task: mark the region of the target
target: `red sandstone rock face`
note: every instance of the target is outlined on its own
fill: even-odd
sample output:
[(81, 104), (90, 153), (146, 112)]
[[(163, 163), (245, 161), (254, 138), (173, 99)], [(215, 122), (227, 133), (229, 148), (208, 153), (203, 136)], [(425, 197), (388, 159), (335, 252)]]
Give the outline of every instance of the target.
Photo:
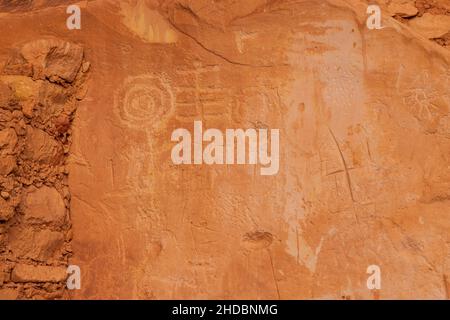
[[(82, 30), (67, 30), (65, 1), (1, 7), (0, 28), (19, 31), (21, 42), (17, 43), (17, 34), (2, 34), (0, 57), (5, 64), (0, 79), (0, 181), (6, 197), (0, 199), (0, 298), (144, 298), (295, 299), (448, 298), (449, 293), (450, 135), (449, 109), (450, 93), (450, 54), (447, 48), (449, 1), (386, 1), (381, 4), (383, 30), (370, 30), (365, 27), (367, 3), (363, 1), (209, 1), (102, 1), (82, 5)], [(255, 165), (174, 165), (171, 160), (171, 133), (178, 128), (192, 129), (194, 120), (202, 120), (204, 128), (280, 128), (280, 170), (275, 176), (261, 176)], [(82, 268), (82, 288), (74, 291), (64, 289), (65, 267), (70, 263)], [(381, 267), (382, 289), (370, 291), (366, 284), (370, 264)], [(89, 73), (89, 90), (83, 85)], [(36, 25), (22, 23), (32, 18)]]

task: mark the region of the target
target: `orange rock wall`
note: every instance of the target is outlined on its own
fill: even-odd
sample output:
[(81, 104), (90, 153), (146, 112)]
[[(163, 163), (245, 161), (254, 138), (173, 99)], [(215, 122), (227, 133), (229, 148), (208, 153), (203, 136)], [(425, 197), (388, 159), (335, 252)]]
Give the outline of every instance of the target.
[[(366, 26), (368, 2), (355, 0), (214, 1), (210, 0), (124, 1), (97, 0), (81, 2), (82, 30), (67, 30), (67, 1), (45, 1), (0, 6), (0, 30), (12, 30), (1, 35), (0, 58), (4, 65), (0, 89), (1, 117), (0, 146), (3, 199), (0, 224), (2, 273), (0, 297), (20, 298), (129, 299), (388, 299), (427, 298), (448, 299), (450, 288), (450, 199), (450, 53), (447, 47), (449, 1), (378, 1), (383, 13), (381, 30), (369, 30)], [(205, 128), (275, 128), (280, 130), (280, 170), (275, 176), (261, 176), (256, 165), (173, 165), (171, 133), (179, 127), (192, 131), (195, 120), (201, 120)], [(81, 290), (64, 290), (65, 269), (69, 263), (81, 267)], [(367, 288), (367, 268), (373, 264), (381, 268), (381, 289)]]

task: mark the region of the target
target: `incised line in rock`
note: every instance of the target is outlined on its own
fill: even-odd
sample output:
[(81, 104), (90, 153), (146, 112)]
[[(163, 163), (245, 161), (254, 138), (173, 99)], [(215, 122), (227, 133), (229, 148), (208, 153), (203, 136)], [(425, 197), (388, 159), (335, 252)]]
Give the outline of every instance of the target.
[(337, 140), (333, 132), (329, 126), (328, 129), (336, 145), (340, 155), (340, 157), (342, 161), (346, 175), (346, 178), (349, 189), (350, 195), (353, 202), (355, 202), (352, 189), (352, 185), (348, 167), (347, 165), (341, 149)]

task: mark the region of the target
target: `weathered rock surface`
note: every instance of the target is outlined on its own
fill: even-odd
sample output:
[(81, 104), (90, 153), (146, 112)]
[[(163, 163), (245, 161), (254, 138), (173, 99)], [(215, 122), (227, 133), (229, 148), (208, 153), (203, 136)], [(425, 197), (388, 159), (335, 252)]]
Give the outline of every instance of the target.
[(1, 289), (0, 290), (0, 299), (3, 300), (16, 300), (18, 297), (18, 292), (16, 289), (12, 288), (3, 288)]
[(17, 135), (14, 129), (10, 128), (6, 129), (4, 129), (0, 131), (0, 153), (4, 156), (9, 155), (7, 154), (12, 154), (18, 142)]
[(12, 172), (16, 167), (16, 160), (14, 156), (9, 155), (5, 155), (1, 157), (0, 162), (0, 175), (5, 176), (6, 176)]
[[(449, 299), (450, 282), (450, 139), (450, 55), (446, 40), (448, 1), (384, 1), (382, 30), (365, 29), (367, 1), (254, 0), (242, 2), (227, 0), (116, 1), (98, 0), (82, 7), (82, 30), (68, 30), (64, 23), (66, 2), (44, 2), (0, 6), (0, 28), (19, 31), (0, 36), (1, 48), (0, 61), (4, 61), (3, 91), (8, 98), (1, 99), (0, 130), (14, 128), (18, 137), (13, 153), (20, 161), (1, 184), (12, 195), (10, 201), (24, 200), (10, 219), (20, 227), (5, 226), (0, 243), (0, 254), (15, 253), (22, 259), (43, 259), (47, 266), (15, 263), (0, 289), (0, 296), (22, 298), (61, 298), (66, 274), (56, 262), (65, 245), (53, 232), (64, 234), (65, 241), (70, 238), (73, 252), (69, 263), (80, 266), (83, 277), (81, 290), (67, 292), (71, 298), (224, 299), (359, 299), (420, 298)], [(174, 166), (170, 159), (172, 131), (177, 128), (192, 128), (194, 120), (201, 120), (206, 128), (280, 128), (280, 170), (276, 176), (260, 176), (253, 166)], [(367, 267), (380, 265), (382, 284), (380, 291), (367, 288)], [(82, 90), (75, 84), (86, 71), (90, 74), (90, 90)], [(82, 97), (72, 126), (73, 100)], [(58, 294), (52, 297), (38, 284), (43, 281)], [(41, 39), (42, 34), (53, 34), (58, 40)], [(70, 210), (72, 228), (69, 235), (67, 206)], [(63, 164), (66, 159), (70, 174), (67, 178)], [(32, 16), (36, 24), (24, 24)], [(81, 47), (90, 63), (85, 64)]]
[(36, 266), (21, 264), (19, 264), (14, 267), (11, 276), (12, 281), (19, 283), (26, 282), (61, 282), (65, 280), (67, 275), (65, 267), (40, 266)]
[(3, 109), (11, 109), (11, 107), (13, 104), (13, 92), (10, 87), (6, 84), (0, 81), (0, 107)]
[(23, 210), (25, 213), (25, 218), (31, 222), (42, 223), (49, 223), (58, 225), (62, 225), (65, 221), (66, 217), (66, 210), (64, 202), (61, 196), (56, 189), (44, 186), (43, 187), (29, 191), (27, 194), (23, 204)]
[(48, 134), (42, 130), (28, 126), (27, 129), (27, 140), (22, 155), (25, 159), (30, 160), (36, 163), (43, 163), (51, 165), (56, 165), (60, 163), (63, 158), (64, 152), (63, 147), (52, 137)]
[(429, 13), (425, 13), (423, 16), (412, 20), (410, 23), (411, 27), (416, 30), (425, 37), (430, 39), (439, 38), (443, 36), (450, 31), (450, 15), (433, 15)]
[(23, 46), (21, 53), (22, 57), (33, 67), (33, 78), (38, 79), (48, 79), (55, 82), (65, 81), (70, 83), (73, 82), (81, 66), (83, 55), (83, 49), (81, 46), (68, 42), (57, 39), (43, 39), (30, 42)]
[(9, 246), (14, 255), (32, 259), (37, 261), (48, 262), (53, 259), (61, 258), (61, 253), (64, 243), (64, 237), (62, 233), (48, 230), (33, 230), (29, 228), (19, 228), (21, 229), (11, 231), (9, 235)]
[(4, 221), (8, 221), (14, 214), (14, 208), (9, 202), (2, 198), (0, 198), (0, 222)]
[(70, 194), (67, 184), (68, 171), (65, 162), (71, 141), (71, 126), (77, 101), (81, 99), (84, 91), (82, 85), (86, 76), (81, 67), (85, 63), (82, 46), (52, 38), (18, 44), (10, 43), (11, 50), (6, 57), (1, 57), (2, 64), (6, 60), (0, 79), (0, 299), (60, 299), (66, 296), (65, 287), (66, 269), (68, 265), (68, 258), (71, 252), (70, 243), (71, 226), (68, 217), (70, 206)]
[(397, 15), (403, 18), (407, 18), (415, 16), (419, 13), (419, 11), (415, 5), (414, 1), (408, 0), (394, 0), (389, 3), (388, 8), (392, 15)]

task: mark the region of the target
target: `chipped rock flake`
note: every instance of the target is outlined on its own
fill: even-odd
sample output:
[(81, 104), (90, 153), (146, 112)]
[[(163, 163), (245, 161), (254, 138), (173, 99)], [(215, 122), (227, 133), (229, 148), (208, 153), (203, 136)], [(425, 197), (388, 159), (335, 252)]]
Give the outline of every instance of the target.
[(15, 210), (15, 209), (12, 205), (11, 207), (11, 203), (6, 200), (2, 197), (1, 199), (0, 197), (0, 222), (8, 221), (14, 214)]
[(42, 188), (32, 188), (28, 190), (23, 205), (23, 210), (25, 213), (25, 217), (29, 222), (44, 223), (53, 223), (59, 226), (63, 224), (66, 218), (66, 210), (64, 202), (61, 196), (56, 189), (45, 186), (40, 187)]
[(422, 17), (418, 17), (410, 21), (409, 24), (412, 28), (423, 36), (429, 39), (439, 38), (443, 36), (450, 31), (450, 15), (433, 15), (429, 13), (425, 13)]
[(57, 258), (55, 259), (61, 258), (61, 250), (64, 243), (64, 235), (58, 232), (47, 230), (33, 230), (28, 228), (10, 231), (9, 238), (10, 249), (14, 255), (32, 259), (36, 261), (48, 262), (52, 259)]
[(23, 158), (29, 160), (33, 161), (37, 163), (43, 163), (51, 165), (55, 165), (59, 164), (63, 158), (64, 151), (62, 146), (55, 139), (45, 132), (39, 129), (33, 128), (29, 126), (27, 128), (27, 138), (24, 150), (22, 154)]
[(83, 48), (78, 45), (57, 39), (43, 39), (30, 42), (23, 46), (21, 53), (25, 60), (33, 66), (33, 78), (38, 79), (48, 79), (51, 81), (59, 82), (64, 81), (69, 83), (73, 82), (81, 66), (83, 57)]
[(394, 0), (389, 3), (388, 8), (392, 16), (393, 15), (397, 15), (403, 18), (409, 18), (417, 15), (419, 11), (418, 10), (412, 1), (408, 0)]
[(6, 176), (10, 174), (16, 167), (16, 160), (15, 156), (9, 155), (5, 155), (7, 156), (1, 156), (0, 159), (0, 175), (2, 176)]

